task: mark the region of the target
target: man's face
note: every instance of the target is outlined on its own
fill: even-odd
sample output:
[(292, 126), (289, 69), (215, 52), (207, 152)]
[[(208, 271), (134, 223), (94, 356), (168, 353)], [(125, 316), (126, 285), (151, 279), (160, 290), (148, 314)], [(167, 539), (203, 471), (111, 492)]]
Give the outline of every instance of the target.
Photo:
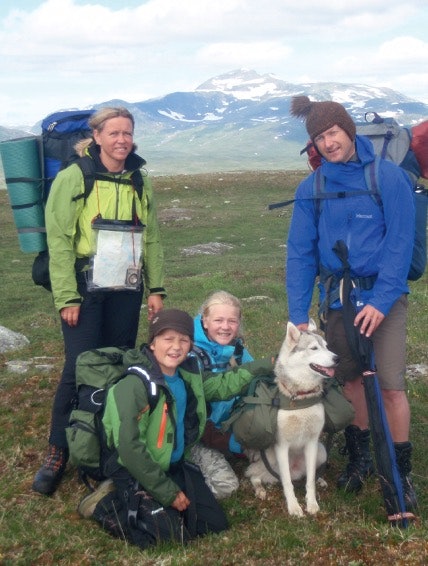
[(340, 127), (334, 124), (334, 126), (325, 131), (314, 138), (314, 142), (320, 154), (328, 161), (334, 163), (347, 162), (355, 154), (355, 143), (351, 140), (346, 132)]

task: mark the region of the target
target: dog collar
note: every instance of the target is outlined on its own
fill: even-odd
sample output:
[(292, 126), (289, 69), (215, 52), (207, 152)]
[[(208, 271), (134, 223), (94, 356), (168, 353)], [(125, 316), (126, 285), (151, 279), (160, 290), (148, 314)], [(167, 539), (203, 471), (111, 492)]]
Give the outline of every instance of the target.
[[(315, 388), (308, 391), (299, 391), (293, 394), (286, 395), (280, 391), (280, 409), (287, 410), (291, 410), (303, 408), (307, 408), (316, 404), (320, 402), (320, 398), (323, 394), (323, 389)], [(307, 397), (307, 395), (311, 395), (311, 397)]]

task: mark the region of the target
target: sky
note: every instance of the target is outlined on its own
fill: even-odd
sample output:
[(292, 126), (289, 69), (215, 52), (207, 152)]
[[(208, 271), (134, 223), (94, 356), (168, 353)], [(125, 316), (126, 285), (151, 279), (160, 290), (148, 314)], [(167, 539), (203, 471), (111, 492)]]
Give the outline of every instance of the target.
[(414, 99), (428, 103), (428, 4), (426, 0), (302, 0), (141, 0), (0, 0), (0, 126), (32, 125), (49, 114), (61, 109), (82, 108), (113, 99), (138, 102), (178, 91), (192, 91), (211, 78), (241, 68), (254, 70), (260, 74), (272, 74), (286, 82), (297, 83), (332, 81), (389, 87)]

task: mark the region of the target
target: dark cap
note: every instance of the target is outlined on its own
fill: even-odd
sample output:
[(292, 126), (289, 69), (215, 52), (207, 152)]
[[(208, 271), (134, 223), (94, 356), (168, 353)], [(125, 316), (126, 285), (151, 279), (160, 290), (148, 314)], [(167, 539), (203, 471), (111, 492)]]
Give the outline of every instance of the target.
[(149, 331), (148, 342), (151, 343), (156, 336), (165, 330), (174, 330), (185, 335), (189, 336), (192, 341), (194, 340), (194, 323), (192, 317), (187, 313), (178, 309), (162, 309), (156, 313), (150, 322), (149, 327)]
[(336, 125), (342, 128), (353, 142), (355, 140), (356, 132), (356, 127), (354, 122), (346, 110), (341, 104), (331, 101), (326, 101), (316, 102), (312, 101), (306, 96), (297, 96), (292, 98), (291, 109), (291, 115), (303, 118), (306, 122), (306, 129), (312, 141), (319, 135), (329, 129)]

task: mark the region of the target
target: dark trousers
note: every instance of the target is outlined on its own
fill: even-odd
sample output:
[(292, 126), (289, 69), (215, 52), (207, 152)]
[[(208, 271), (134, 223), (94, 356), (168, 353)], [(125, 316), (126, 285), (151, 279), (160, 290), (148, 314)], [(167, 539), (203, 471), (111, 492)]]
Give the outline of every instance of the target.
[(173, 480), (182, 490), (187, 496), (191, 503), (188, 509), (184, 513), (184, 520), (187, 528), (192, 536), (200, 536), (210, 533), (217, 533), (227, 529), (228, 525), (227, 519), (223, 510), (215, 498), (212, 492), (206, 483), (204, 478), (198, 466), (187, 462), (172, 470), (169, 474)]
[(57, 387), (53, 405), (49, 443), (63, 448), (67, 447), (65, 432), (76, 396), (75, 369), (76, 359), (79, 354), (90, 349), (111, 346), (134, 348), (137, 335), (143, 291), (96, 292), (88, 293), (86, 289), (86, 282), (83, 274), (78, 274), (78, 287), (83, 299), (77, 326), (71, 328), (61, 318), (61, 323), (65, 349), (65, 362), (60, 381)]
[(116, 488), (115, 492), (107, 495), (97, 506), (94, 517), (105, 529), (116, 536), (124, 537), (130, 542), (142, 548), (146, 548), (164, 541), (185, 543), (194, 538), (211, 533), (218, 533), (228, 528), (228, 522), (224, 512), (206, 483), (204, 478), (198, 466), (188, 462), (182, 462), (172, 468), (167, 474), (180, 488), (187, 496), (191, 503), (186, 511), (180, 512), (170, 507), (165, 508), (148, 494), (130, 475), (124, 468), (118, 467), (111, 476)]

